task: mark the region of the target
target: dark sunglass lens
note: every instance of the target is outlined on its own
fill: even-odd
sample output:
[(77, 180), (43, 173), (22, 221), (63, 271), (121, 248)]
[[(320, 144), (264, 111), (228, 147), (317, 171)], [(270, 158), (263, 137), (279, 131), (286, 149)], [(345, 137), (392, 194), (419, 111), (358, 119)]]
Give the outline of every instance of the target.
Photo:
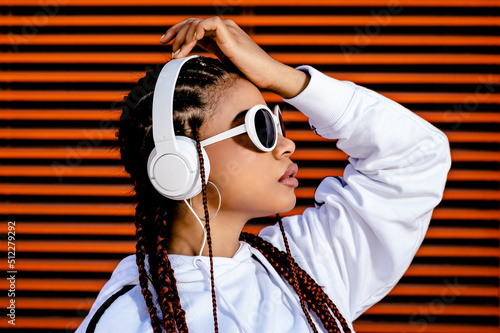
[(255, 126), (258, 137), (260, 142), (264, 147), (268, 148), (272, 147), (275, 143), (276, 138), (274, 125), (270, 113), (265, 110), (261, 109), (256, 112), (255, 119)]

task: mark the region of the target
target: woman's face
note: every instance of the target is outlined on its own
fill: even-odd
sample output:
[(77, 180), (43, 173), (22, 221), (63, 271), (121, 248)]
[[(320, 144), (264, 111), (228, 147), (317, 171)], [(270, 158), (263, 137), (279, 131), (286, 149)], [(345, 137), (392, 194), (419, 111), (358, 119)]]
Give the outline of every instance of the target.
[[(295, 180), (279, 181), (287, 170), (293, 164), (289, 157), (295, 151), (295, 144), (291, 140), (279, 135), (276, 147), (273, 151), (263, 152), (254, 146), (248, 135), (245, 133), (210, 145), (205, 148), (210, 160), (211, 169), (209, 179), (218, 186), (222, 197), (221, 211), (246, 215), (249, 218), (266, 216), (291, 210), (295, 206), (296, 198), (294, 192)], [(201, 140), (205, 139), (244, 123), (245, 111), (258, 104), (266, 104), (262, 94), (252, 83), (244, 79), (238, 79), (220, 98), (216, 107), (201, 127)]]

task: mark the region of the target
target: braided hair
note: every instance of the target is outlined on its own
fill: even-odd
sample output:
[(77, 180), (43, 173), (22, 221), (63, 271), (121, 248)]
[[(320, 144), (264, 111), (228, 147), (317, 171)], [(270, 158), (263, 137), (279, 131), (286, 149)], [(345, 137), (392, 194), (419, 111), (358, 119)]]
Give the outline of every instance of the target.
[[(133, 182), (138, 203), (135, 212), (136, 240), (136, 258), (139, 274), (139, 283), (150, 317), (154, 333), (159, 333), (163, 331), (184, 333), (188, 331), (185, 312), (182, 308), (173, 271), (168, 256), (171, 227), (177, 213), (177, 202), (164, 197), (153, 188), (147, 173), (147, 161), (150, 153), (154, 147), (152, 132), (152, 104), (155, 83), (161, 70), (161, 65), (147, 72), (124, 99), (119, 129), (117, 134), (122, 161)], [(200, 169), (204, 170), (199, 141), (199, 130), (213, 104), (217, 102), (223, 88), (243, 77), (236, 68), (228, 66), (215, 59), (203, 57), (199, 57), (190, 60), (185, 63), (177, 80), (173, 103), (173, 121), (176, 134), (190, 137), (196, 141), (200, 162)], [(313, 332), (318, 332), (307, 309), (313, 311), (321, 321), (328, 332), (340, 333), (336, 318), (340, 323), (344, 333), (351, 332), (347, 323), (336, 307), (323, 290), (292, 258), (281, 220), (277, 214), (286, 247), (286, 252), (281, 251), (258, 236), (243, 232), (239, 238), (261, 252), (281, 276), (289, 283), (298, 294), (303, 311)], [(218, 332), (216, 301), (214, 291), (213, 267), (211, 264), (211, 277), (214, 329)], [(205, 175), (202, 171), (202, 191), (206, 222), (208, 217)], [(212, 262), (210, 231), (208, 221), (206, 225), (210, 257)], [(161, 311), (157, 311), (156, 303)]]

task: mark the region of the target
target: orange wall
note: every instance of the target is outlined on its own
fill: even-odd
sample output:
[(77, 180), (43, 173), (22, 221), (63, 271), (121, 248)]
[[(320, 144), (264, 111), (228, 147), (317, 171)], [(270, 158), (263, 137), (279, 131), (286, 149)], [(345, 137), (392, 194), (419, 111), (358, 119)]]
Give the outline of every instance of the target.
[[(500, 5), (500, 1), (354, 0), (350, 1), (212, 0), (183, 1), (157, 0), (53, 0), (0, 0), (0, 205), (0, 218), (6, 235), (9, 221), (15, 221), (16, 326), (9, 325), (5, 316), (0, 322), (0, 328), (24, 329), (33, 332), (67, 332), (76, 328), (119, 259), (134, 252), (133, 198), (127, 176), (120, 164), (114, 133), (119, 115), (113, 107), (149, 67), (165, 62), (171, 50), (157, 41), (167, 27), (186, 17), (219, 15), (236, 21), (275, 58), (291, 65), (310, 64), (334, 77), (369, 87), (403, 104), (444, 131), (450, 139), (453, 163), (443, 201), (435, 211), (429, 232), (411, 267), (391, 294), (356, 321), (357, 332), (500, 332), (499, 327), (500, 111)], [(327, 175), (340, 175), (346, 163), (346, 155), (308, 130), (306, 119), (290, 107), (281, 104), (289, 129), (286, 134), (298, 144), (293, 158), (302, 166), (298, 175), (303, 185), (297, 190), (298, 204), (292, 213), (298, 213), (311, 204), (315, 186)], [(248, 229), (255, 232), (271, 220), (265, 219), (251, 223)], [(11, 298), (2, 291), (0, 305), (7, 308)], [(266, 93), (266, 102), (280, 103), (278, 96)], [(4, 279), (0, 282), (1, 290), (9, 291), (10, 283)], [(3, 271), (11, 270), (6, 259), (0, 262)], [(2, 239), (2, 251), (7, 252), (8, 242)]]

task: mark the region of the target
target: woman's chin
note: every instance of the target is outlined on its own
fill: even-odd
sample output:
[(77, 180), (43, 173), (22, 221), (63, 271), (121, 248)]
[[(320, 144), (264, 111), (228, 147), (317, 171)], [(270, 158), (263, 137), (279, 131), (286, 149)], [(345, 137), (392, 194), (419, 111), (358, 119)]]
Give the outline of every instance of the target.
[(296, 205), (296, 198), (294, 194), (293, 197), (288, 200), (281, 205), (279, 206), (283, 207), (279, 209), (278, 212), (279, 213), (286, 213), (291, 211)]

